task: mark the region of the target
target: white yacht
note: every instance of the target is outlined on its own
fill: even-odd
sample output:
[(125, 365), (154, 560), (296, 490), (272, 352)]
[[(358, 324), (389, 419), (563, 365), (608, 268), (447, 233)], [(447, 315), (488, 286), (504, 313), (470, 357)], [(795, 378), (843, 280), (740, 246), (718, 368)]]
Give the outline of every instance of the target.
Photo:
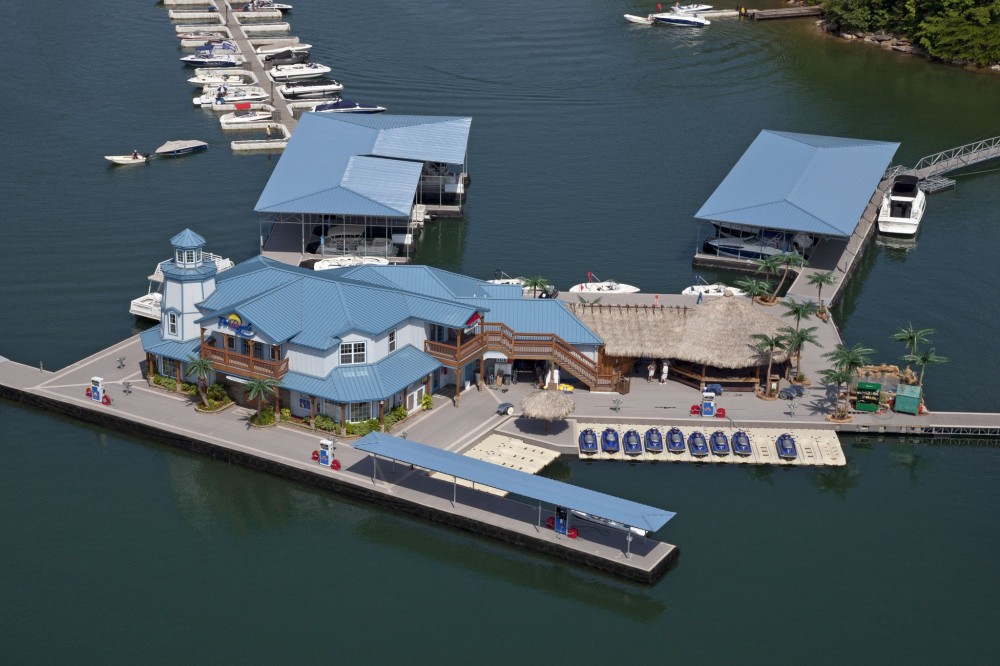
[[(148, 293), (131, 301), (129, 312), (134, 316), (157, 321), (161, 321), (162, 315), (161, 311), (162, 295), (162, 289), (164, 276), (160, 265), (173, 260), (169, 259), (157, 264), (153, 274), (148, 276), (149, 284)], [(204, 261), (214, 261), (219, 272), (225, 271), (234, 266), (234, 262), (229, 259), (204, 251), (203, 256)]]
[(906, 175), (901, 175), (896, 177), (890, 190), (884, 197), (880, 209), (878, 220), (878, 231), (883, 234), (888, 234), (902, 236), (911, 236), (915, 235), (925, 211), (926, 195), (918, 186), (919, 180), (916, 176)]
[(617, 282), (613, 280), (600, 281), (594, 276), (592, 272), (588, 272), (586, 282), (575, 285), (569, 288), (569, 292), (578, 293), (616, 294), (638, 293), (640, 289), (634, 286)]

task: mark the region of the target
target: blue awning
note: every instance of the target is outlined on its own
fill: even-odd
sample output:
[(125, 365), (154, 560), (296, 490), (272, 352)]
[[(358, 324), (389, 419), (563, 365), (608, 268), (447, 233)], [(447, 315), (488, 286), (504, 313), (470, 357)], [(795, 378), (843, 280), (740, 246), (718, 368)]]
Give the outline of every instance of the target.
[(414, 465), (572, 510), (576, 510), (650, 532), (656, 531), (676, 515), (675, 513), (508, 468), (453, 453), (426, 445), (380, 433), (371, 433), (352, 445), (357, 450)]
[(162, 338), (160, 326), (155, 326), (140, 333), (140, 338), (144, 352), (171, 359), (186, 362), (189, 356), (199, 357), (200, 338), (184, 341), (166, 340)]

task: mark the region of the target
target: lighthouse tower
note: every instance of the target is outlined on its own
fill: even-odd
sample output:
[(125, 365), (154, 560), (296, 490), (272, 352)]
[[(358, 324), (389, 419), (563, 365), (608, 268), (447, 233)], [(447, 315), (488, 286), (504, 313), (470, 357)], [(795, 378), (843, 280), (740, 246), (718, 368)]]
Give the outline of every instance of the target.
[(161, 310), (161, 335), (164, 340), (186, 341), (198, 338), (200, 334), (200, 327), (196, 322), (202, 316), (195, 306), (214, 292), (217, 267), (213, 260), (203, 261), (204, 238), (189, 229), (186, 229), (169, 240), (174, 251), (172, 260), (165, 261), (160, 266), (164, 277)]

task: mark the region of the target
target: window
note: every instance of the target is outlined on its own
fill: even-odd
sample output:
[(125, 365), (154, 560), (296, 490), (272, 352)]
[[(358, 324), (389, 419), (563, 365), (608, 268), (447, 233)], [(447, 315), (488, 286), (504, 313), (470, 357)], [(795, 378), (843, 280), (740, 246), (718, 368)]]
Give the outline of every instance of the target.
[(177, 335), (178, 330), (177, 323), (177, 314), (172, 312), (168, 314), (168, 333), (171, 335)]
[(396, 330), (391, 330), (388, 336), (388, 349), (389, 353), (395, 352), (396, 348)]
[(253, 346), (252, 341), (244, 338), (241, 341), (241, 354), (249, 356), (251, 353), (251, 349)]
[(236, 347), (235, 346), (235, 337), (227, 335), (223, 337), (225, 337), (226, 343), (226, 348), (231, 351), (235, 351)]
[(163, 357), (161, 363), (161, 371), (163, 375), (167, 377), (176, 378), (178, 367), (178, 362), (170, 358)]
[(350, 405), (348, 421), (356, 423), (369, 420), (372, 418), (371, 413), (371, 403), (367, 402), (363, 402), (359, 403), (353, 403)]
[(185, 250), (185, 263), (189, 264), (193, 264), (195, 261), (195, 250)]
[(366, 362), (366, 342), (356, 342), (354, 343), (342, 343), (340, 347), (340, 364), (358, 364)]

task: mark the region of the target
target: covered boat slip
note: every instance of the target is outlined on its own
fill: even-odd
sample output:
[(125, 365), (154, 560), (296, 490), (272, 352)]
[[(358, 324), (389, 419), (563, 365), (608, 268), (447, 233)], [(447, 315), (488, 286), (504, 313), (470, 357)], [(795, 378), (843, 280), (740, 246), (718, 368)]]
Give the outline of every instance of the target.
[[(406, 258), (432, 210), (454, 208), (461, 214), (467, 177), (465, 163), (471, 119), (458, 117), (338, 114), (334, 116), (308, 113), (302, 117), (293, 136), (254, 208), (260, 215), (262, 252), (297, 265), (304, 258), (321, 258), (326, 255), (351, 254)], [(346, 233), (360, 228), (362, 233)]]
[[(459, 505), (457, 478), (465, 479), (475, 485), (490, 487), (537, 501), (538, 505), (533, 527), (543, 534), (549, 531), (543, 527), (543, 503), (565, 510), (569, 517), (575, 511), (590, 515), (603, 524), (601, 530), (616, 536), (626, 557), (633, 555), (633, 539), (629, 527), (650, 533), (655, 532), (674, 517), (675, 513), (530, 474), (411, 441), (379, 433), (371, 433), (354, 444), (353, 449), (373, 455), (372, 475), (374, 480), (380, 476), (379, 457), (452, 476), (452, 504)], [(641, 538), (634, 554), (647, 558), (664, 544)], [(581, 546), (583, 550), (589, 550), (599, 541), (589, 534), (583, 544), (577, 539), (560, 539), (568, 547)], [(478, 496), (493, 497), (487, 493), (464, 494), (461, 502), (474, 506)], [(622, 526), (618, 529), (607, 526), (608, 522)], [(526, 504), (507, 499), (513, 503), (527, 508)]]

